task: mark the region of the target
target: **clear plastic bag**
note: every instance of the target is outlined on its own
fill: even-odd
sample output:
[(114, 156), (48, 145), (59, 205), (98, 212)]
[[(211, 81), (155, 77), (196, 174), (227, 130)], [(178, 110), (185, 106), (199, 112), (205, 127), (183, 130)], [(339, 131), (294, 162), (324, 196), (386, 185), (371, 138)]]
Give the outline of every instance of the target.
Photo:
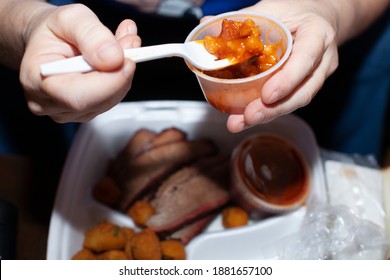
[(329, 205), (312, 209), (305, 219), (300, 231), (281, 240), (276, 250), (278, 259), (323, 260), (361, 259), (368, 260), (382, 259), (386, 258), (388, 245), (382, 228), (370, 221), (359, 218), (348, 208), (344, 206), (331, 206)]
[(379, 167), (372, 156), (348, 155), (323, 150), (322, 154), (327, 188), (327, 200), (313, 198), (307, 206), (307, 211), (301, 227), (299, 231), (269, 246), (276, 246), (274, 259), (303, 259), (307, 260), (320, 259), (354, 259), (375, 260), (388, 258), (389, 248), (389, 243), (387, 239), (385, 219), (386, 214), (383, 202), (382, 177)]

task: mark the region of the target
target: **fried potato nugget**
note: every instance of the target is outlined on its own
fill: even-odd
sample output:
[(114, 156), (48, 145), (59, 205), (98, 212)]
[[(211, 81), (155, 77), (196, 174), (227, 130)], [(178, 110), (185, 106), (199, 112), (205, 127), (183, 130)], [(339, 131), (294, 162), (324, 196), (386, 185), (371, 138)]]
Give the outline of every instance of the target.
[(132, 244), (131, 240), (127, 240), (129, 241), (126, 241), (125, 246), (123, 250), (126, 255), (126, 256), (128, 260), (132, 260), (134, 259), (132, 249)]
[(84, 248), (83, 248), (75, 254), (72, 258), (72, 260), (96, 260), (97, 258), (97, 257), (91, 250)]
[(135, 230), (132, 228), (126, 227), (122, 227), (121, 230), (126, 237), (126, 242), (124, 248), (123, 247), (124, 253), (125, 253), (128, 260), (132, 260), (133, 258), (131, 244), (131, 240), (132, 238), (135, 234)]
[(155, 212), (154, 208), (147, 202), (142, 200), (138, 200), (130, 207), (127, 213), (134, 221), (137, 225), (141, 226), (145, 226), (146, 223), (150, 216), (152, 216)]
[(126, 260), (128, 259), (127, 256), (124, 251), (120, 250), (108, 250), (110, 251), (106, 251), (97, 255), (97, 259), (100, 260)]
[(249, 220), (249, 216), (247, 212), (241, 208), (236, 206), (230, 206), (232, 207), (227, 207), (223, 209), (222, 214), (222, 222), (224, 227), (226, 228), (230, 228), (242, 226), (247, 225)]
[(146, 228), (140, 232), (136, 233), (131, 240), (131, 249), (132, 255), (135, 260), (161, 260), (161, 250), (159, 237), (157, 235), (154, 231), (148, 228)]
[(106, 221), (102, 221), (95, 226), (90, 229), (86, 231), (84, 240), (83, 247), (91, 250), (95, 252), (101, 252), (111, 250), (119, 250), (124, 248), (127, 239), (125, 234), (123, 230), (118, 226)]
[(186, 258), (186, 254), (184, 246), (180, 241), (176, 240), (163, 240), (160, 242), (162, 257), (162, 259), (167, 260), (185, 260)]
[(125, 236), (127, 240), (131, 240), (131, 239), (134, 235), (135, 234), (135, 230), (133, 228), (127, 227), (121, 227), (120, 230)]

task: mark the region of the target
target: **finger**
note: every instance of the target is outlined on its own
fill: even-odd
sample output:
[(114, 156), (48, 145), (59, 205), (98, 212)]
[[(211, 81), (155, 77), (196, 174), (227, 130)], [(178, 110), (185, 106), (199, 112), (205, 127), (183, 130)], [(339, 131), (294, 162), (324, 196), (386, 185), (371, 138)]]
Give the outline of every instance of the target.
[[(53, 102), (56, 102), (59, 108), (65, 108), (65, 111), (72, 113), (78, 112), (85, 113), (94, 110), (102, 112), (112, 107), (121, 101), (131, 87), (132, 80), (135, 69), (135, 64), (127, 58), (124, 67), (117, 71), (106, 73), (101, 73), (96, 71), (84, 74), (71, 74), (52, 76), (45, 79), (42, 84), (42, 91), (48, 93)], [(40, 111), (33, 113), (38, 114), (45, 114), (52, 113), (51, 107), (42, 107)], [(46, 103), (47, 106), (51, 105)]]
[(118, 40), (123, 37), (127, 35), (136, 35), (138, 31), (135, 22), (129, 19), (126, 19), (122, 21), (118, 26), (115, 33), (115, 36), (117, 39)]
[(38, 116), (51, 115), (60, 113), (64, 112), (63, 106), (59, 106), (56, 102), (53, 102), (53, 100), (44, 95), (39, 92), (33, 92), (35, 93), (30, 93), (26, 94), (27, 100), (27, 105), (30, 111), (36, 115)]
[(141, 40), (139, 36), (137, 35), (126, 35), (118, 40), (119, 44), (121, 45), (123, 49), (136, 48), (141, 47)]
[(201, 23), (210, 19), (215, 16), (209, 15), (208, 16), (204, 16), (204, 17), (200, 19), (200, 23)]
[(122, 47), (123, 49), (134, 48), (140, 47), (142, 42), (141, 43), (141, 39), (137, 34), (137, 27), (134, 21), (127, 19), (120, 23), (116, 31), (115, 36), (118, 41)]
[(329, 69), (329, 65), (335, 65), (337, 58), (333, 53), (338, 51), (336, 47), (332, 50), (326, 52), (322, 60), (311, 76), (306, 79), (289, 95), (283, 99), (273, 104), (264, 104), (260, 98), (252, 102), (247, 106), (243, 115), (230, 115), (227, 122), (227, 127), (230, 132), (237, 133), (255, 125), (268, 122), (280, 116), (288, 114), (296, 110), (309, 104), (314, 97), (316, 93), (320, 90), (327, 75), (327, 69)]
[(284, 98), (272, 104), (267, 104), (258, 99), (250, 103), (246, 108), (244, 114), (244, 124), (242, 124), (245, 128), (256, 124), (268, 122), (276, 118), (276, 117), (290, 113), (297, 109), (308, 105), (322, 86), (327, 76), (329, 65), (333, 65), (335, 57), (332, 50), (325, 53), (323, 58), (311, 76), (306, 79), (290, 94)]
[(75, 113), (63, 112), (50, 115), (51, 119), (58, 123), (78, 122), (80, 123), (90, 121), (103, 112), (93, 111), (92, 112), (84, 113)]
[(312, 38), (306, 36), (300, 31), (295, 38), (293, 48), (290, 57), (283, 66), (280, 71), (276, 72), (264, 85), (262, 92), (262, 99), (264, 103), (271, 104), (279, 100), (284, 98), (305, 79), (313, 72), (325, 50), (320, 38), (312, 42)]
[(245, 115), (244, 114), (240, 115), (231, 115), (228, 117), (227, 124), (227, 128), (230, 132), (234, 133), (238, 133), (249, 128), (262, 123), (265, 123), (272, 120), (273, 119), (265, 120), (262, 115), (261, 111), (252, 112), (255, 116), (251, 116), (254, 117), (259, 113), (261, 116), (257, 117), (262, 120), (264, 121), (259, 121), (251, 123), (250, 123), (245, 119)]
[(231, 115), (228, 117), (227, 124), (227, 128), (230, 132), (235, 133), (241, 132), (242, 131), (248, 127), (245, 126), (247, 126), (245, 122), (244, 115)]
[[(332, 33), (330, 28), (324, 23), (321, 29), (311, 27), (319, 25), (312, 21), (312, 19), (305, 19), (307, 22), (303, 25), (299, 19), (294, 20), (294, 24), (300, 24), (300, 27), (291, 26), (290, 28), (294, 30), (296, 27), (295, 37), (292, 52), (282, 69), (269, 79), (264, 85), (262, 92), (262, 101), (267, 104), (271, 104), (280, 100), (286, 97), (316, 69), (318, 64), (327, 50), (332, 47), (332, 41), (334, 44), (334, 40), (330, 38)], [(337, 61), (335, 65), (331, 65), (329, 69), (323, 68), (319, 68), (325, 71), (326, 75), (337, 67)], [(337, 52), (332, 52), (333, 55), (337, 56)]]
[(58, 16), (50, 22), (50, 28), (59, 36), (63, 36), (65, 40), (71, 43), (77, 47), (88, 62), (95, 68), (102, 71), (111, 71), (119, 67), (123, 64), (124, 58), (123, 51), (121, 47), (117, 42), (114, 36), (109, 29), (102, 24), (94, 13), (85, 6), (77, 4), (73, 5), (67, 5), (59, 8)]

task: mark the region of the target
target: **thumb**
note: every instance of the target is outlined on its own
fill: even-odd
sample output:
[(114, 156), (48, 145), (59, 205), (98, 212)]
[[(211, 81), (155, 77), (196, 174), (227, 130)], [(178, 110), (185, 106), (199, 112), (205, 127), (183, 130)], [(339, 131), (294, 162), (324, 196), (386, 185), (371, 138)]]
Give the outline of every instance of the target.
[(55, 21), (52, 27), (65, 40), (74, 45), (89, 63), (96, 69), (103, 71), (111, 71), (123, 65), (124, 61), (124, 57), (123, 50), (115, 38), (114, 34), (105, 26), (101, 23), (97, 16), (87, 7), (79, 4), (64, 6), (58, 11), (60, 15), (56, 17)]

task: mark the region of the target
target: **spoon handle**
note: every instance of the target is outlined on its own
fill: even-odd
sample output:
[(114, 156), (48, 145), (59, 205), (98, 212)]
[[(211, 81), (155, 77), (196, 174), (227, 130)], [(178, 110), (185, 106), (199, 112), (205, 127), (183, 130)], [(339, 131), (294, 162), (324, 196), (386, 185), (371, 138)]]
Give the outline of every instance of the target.
[[(183, 44), (175, 43), (165, 44), (144, 47), (128, 49), (124, 50), (124, 55), (132, 60), (136, 63), (141, 62), (167, 57), (176, 56), (185, 56), (184, 51)], [(69, 58), (44, 64), (40, 65), (41, 73), (44, 76), (59, 74), (72, 73), (77, 72), (82, 73), (89, 72), (95, 69), (81, 56), (77, 56)]]
[(43, 63), (40, 67), (42, 76), (46, 76), (60, 74), (72, 73), (73, 72), (78, 72), (82, 73), (92, 71), (93, 67), (81, 56), (75, 56), (77, 57), (73, 57), (44, 64)]
[(185, 56), (183, 44), (177, 43), (171, 43), (169, 44), (165, 44), (149, 46), (144, 47), (127, 49), (124, 51), (125, 57), (129, 58), (136, 63), (141, 62), (158, 59), (167, 57), (178, 56), (182, 57)]

